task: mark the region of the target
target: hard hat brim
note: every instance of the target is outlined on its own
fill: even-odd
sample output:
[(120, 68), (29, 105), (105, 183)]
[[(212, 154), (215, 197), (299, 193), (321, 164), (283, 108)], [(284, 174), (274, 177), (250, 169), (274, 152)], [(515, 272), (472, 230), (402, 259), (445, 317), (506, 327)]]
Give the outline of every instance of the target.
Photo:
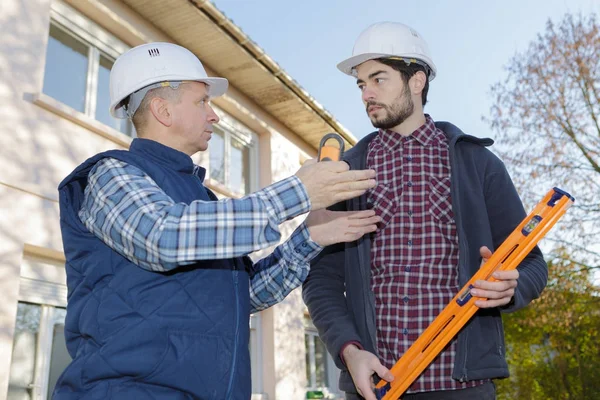
[(224, 78), (214, 77), (210, 77), (203, 79), (198, 79), (197, 82), (202, 82), (208, 85), (208, 93), (211, 98), (219, 97), (226, 93), (228, 86), (228, 80)]
[(389, 54), (377, 53), (366, 53), (354, 56), (353, 56), (337, 64), (337, 68), (342, 72), (348, 75), (353, 76), (353, 69), (357, 66), (367, 61), (374, 59), (389, 57)]
[[(210, 98), (220, 97), (227, 92), (228, 86), (228, 81), (226, 78), (214, 77), (206, 77), (208, 78), (192, 79), (183, 79), (189, 81), (195, 81), (205, 83), (208, 87), (208, 94)], [(113, 117), (117, 118), (122, 119), (128, 118), (127, 114), (120, 103), (125, 99), (123, 97), (110, 106), (110, 113)], [(177, 79), (168, 79), (172, 81)]]
[[(375, 59), (392, 57), (396, 57), (395, 55), (383, 53), (363, 53), (349, 58), (337, 64), (337, 68), (342, 72), (346, 74), (352, 76), (356, 76), (353, 72), (354, 68), (363, 63), (367, 61)], [(422, 56), (417, 55), (415, 58), (420, 59), (430, 66), (431, 72), (429, 77), (429, 81), (434, 79), (437, 72), (435, 66), (431, 60), (424, 60)], [(406, 55), (407, 58), (411, 57), (411, 55)]]

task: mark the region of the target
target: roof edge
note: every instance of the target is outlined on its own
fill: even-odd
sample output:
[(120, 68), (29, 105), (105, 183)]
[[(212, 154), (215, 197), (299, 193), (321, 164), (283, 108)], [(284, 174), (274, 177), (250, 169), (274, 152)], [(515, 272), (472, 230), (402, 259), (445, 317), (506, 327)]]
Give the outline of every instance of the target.
[(258, 62), (263, 66), (277, 79), (297, 96), (311, 109), (347, 141), (352, 145), (357, 144), (357, 138), (338, 121), (312, 96), (304, 89), (284, 70), (261, 48), (247, 35), (209, 0), (187, 0), (194, 6), (204, 14), (224, 32), (234, 40), (239, 46), (243, 48)]

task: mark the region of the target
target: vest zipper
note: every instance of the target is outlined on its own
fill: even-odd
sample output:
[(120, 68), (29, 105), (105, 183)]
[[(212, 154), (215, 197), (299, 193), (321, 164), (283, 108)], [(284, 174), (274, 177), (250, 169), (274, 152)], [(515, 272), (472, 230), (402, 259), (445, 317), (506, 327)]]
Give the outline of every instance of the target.
[(232, 365), (230, 373), (230, 379), (226, 395), (226, 399), (230, 399), (233, 387), (235, 375), (236, 375), (237, 354), (238, 348), (238, 337), (240, 324), (239, 317), (240, 306), (239, 304), (238, 283), (238, 279), (239, 271), (233, 271), (233, 275), (235, 306), (235, 327), (234, 346), (232, 358)]

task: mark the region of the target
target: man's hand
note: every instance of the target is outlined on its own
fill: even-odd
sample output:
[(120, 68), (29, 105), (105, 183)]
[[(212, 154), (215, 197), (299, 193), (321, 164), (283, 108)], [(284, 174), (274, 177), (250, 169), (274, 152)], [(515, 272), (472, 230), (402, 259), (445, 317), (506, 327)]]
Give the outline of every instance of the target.
[(373, 354), (367, 351), (359, 349), (356, 345), (350, 344), (344, 350), (342, 355), (354, 382), (359, 394), (367, 400), (377, 400), (374, 391), (375, 386), (372, 380), (373, 372), (383, 379), (389, 382), (393, 381), (394, 377), (392, 373), (384, 366), (380, 362), (378, 358)]
[[(481, 308), (490, 308), (503, 306), (509, 303), (514, 295), (517, 286), (519, 275), (518, 269), (507, 271), (495, 271), (492, 276), (499, 281), (491, 282), (481, 280), (475, 281), (474, 286), (476, 288), (471, 290), (471, 294), (477, 297), (486, 298), (489, 300), (476, 300), (475, 305)], [(480, 252), (482, 259), (482, 265), (492, 256), (492, 252), (486, 246), (480, 247)]]
[(327, 207), (338, 202), (360, 196), (368, 190), (376, 185), (374, 170), (349, 170), (349, 165), (342, 161), (335, 161), (317, 162), (313, 159), (308, 161), (296, 172), (296, 176), (301, 180), (305, 187), (309, 196), (311, 203), (311, 209), (315, 210)]
[(355, 241), (367, 233), (376, 231), (378, 222), (382, 219), (372, 210), (340, 212), (322, 209), (311, 211), (306, 219), (306, 223), (312, 240), (321, 246), (327, 246), (335, 243)]

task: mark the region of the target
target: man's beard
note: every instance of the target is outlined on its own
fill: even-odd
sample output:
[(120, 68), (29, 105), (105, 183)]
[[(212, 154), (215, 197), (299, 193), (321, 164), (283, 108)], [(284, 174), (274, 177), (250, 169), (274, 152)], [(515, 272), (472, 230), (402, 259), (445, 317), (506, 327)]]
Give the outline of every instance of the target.
[(413, 114), (414, 110), (414, 103), (410, 95), (410, 92), (407, 87), (402, 94), (395, 99), (391, 106), (385, 104), (372, 101), (366, 104), (367, 110), (367, 114), (369, 106), (377, 106), (383, 108), (379, 112), (384, 111), (387, 115), (382, 119), (375, 119), (371, 116), (369, 116), (374, 127), (380, 129), (391, 129), (401, 124)]

